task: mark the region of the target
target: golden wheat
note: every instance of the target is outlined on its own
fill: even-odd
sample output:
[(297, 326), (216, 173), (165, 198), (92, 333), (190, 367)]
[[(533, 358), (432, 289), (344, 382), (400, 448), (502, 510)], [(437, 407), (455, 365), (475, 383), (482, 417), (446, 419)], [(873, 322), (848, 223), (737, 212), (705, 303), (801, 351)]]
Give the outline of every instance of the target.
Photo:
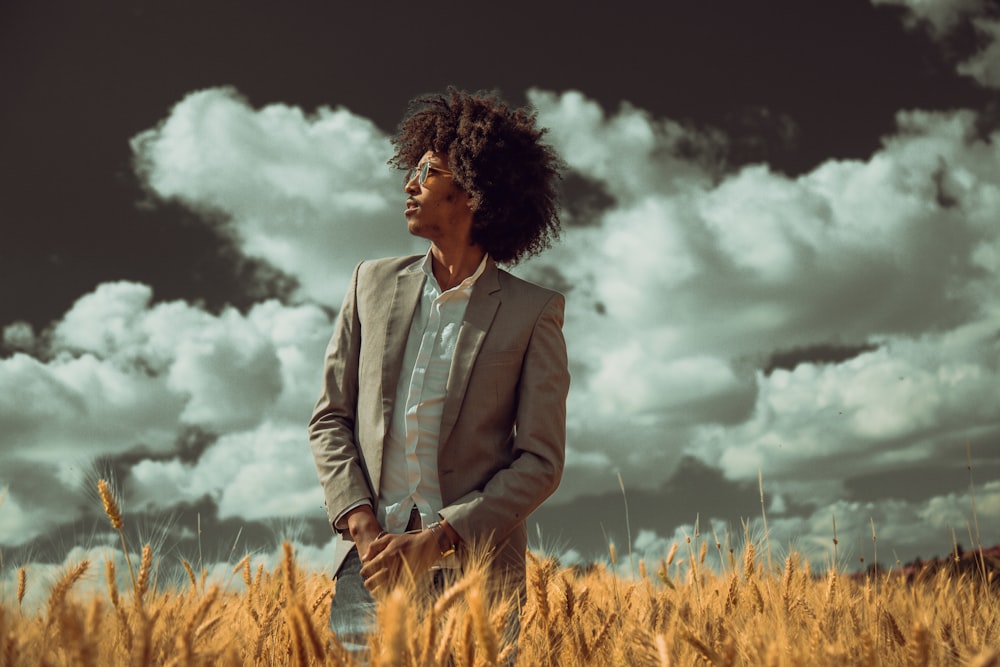
[(104, 479), (99, 479), (97, 485), (100, 498), (101, 498), (104, 510), (113, 528), (118, 532), (121, 542), (134, 593), (138, 590), (135, 575), (132, 566), (123, 528), (124, 524), (122, 513), (119, 505), (109, 484)]
[(18, 584), (16, 596), (19, 608), (21, 606), (26, 592), (27, 576), (27, 572), (26, 567), (22, 566), (18, 571)]
[(197, 590), (198, 584), (195, 574), (192, 567), (189, 562), (185, 559), (182, 560), (182, 565), (188, 577), (191, 584), (192, 590)]
[(122, 514), (118, 504), (108, 484), (105, 480), (101, 479), (98, 482), (98, 491), (103, 503), (104, 510), (115, 530), (121, 530), (123, 526)]
[(152, 569), (152, 552), (151, 545), (147, 543), (142, 549), (140, 568), (138, 578), (136, 584), (136, 598), (141, 605), (147, 590), (148, 592), (150, 574)]
[[(357, 665), (365, 658), (372, 666), (427, 667), (450, 664), (457, 667), (516, 663), (520, 665), (834, 665), (853, 664), (919, 667), (956, 664), (999, 666), (1000, 594), (994, 580), (977, 572), (971, 576), (942, 568), (908, 578), (877, 572), (852, 577), (835, 569), (817, 577), (797, 554), (788, 555), (780, 572), (757, 566), (758, 548), (749, 540), (743, 550), (741, 573), (731, 548), (729, 567), (719, 575), (704, 566), (706, 545), (675, 564), (676, 544), (660, 563), (659, 578), (648, 579), (641, 561), (638, 580), (625, 579), (601, 565), (584, 570), (562, 567), (553, 559), (528, 554), (527, 601), (520, 611), (520, 637), (512, 644), (509, 629), (514, 602), (490, 590), (482, 567), (472, 567), (435, 599), (418, 593), (418, 583), (408, 577), (382, 599), (366, 657), (350, 655), (327, 627), (327, 603), (333, 591), (329, 577), (300, 568), (290, 544), (283, 544), (281, 563), (270, 572), (247, 556), (231, 569), (242, 574), (244, 588), (209, 582), (204, 568), (199, 581), (187, 560), (181, 561), (188, 578), (181, 590), (149, 584), (153, 572), (159, 571), (153, 548), (145, 545), (132, 597), (119, 595), (114, 560), (106, 560), (106, 587), (77, 588), (90, 568), (87, 560), (70, 566), (52, 586), (45, 604), (35, 611), (21, 608), (28, 579), (26, 567), (18, 570), (17, 610), (0, 609), (0, 659), (3, 665), (221, 665)], [(121, 515), (106, 483), (98, 486), (112, 525), (121, 533)]]
[[(704, 596), (696, 597), (691, 579), (672, 588), (648, 580), (628, 581), (598, 567), (586, 572), (559, 568), (553, 559), (530, 560), (528, 598), (517, 652), (517, 664), (632, 665), (697, 664), (867, 664), (892, 665), (995, 664), (999, 656), (993, 648), (1000, 623), (997, 591), (985, 587), (982, 578), (942, 573), (911, 582), (883, 576), (876, 595), (874, 585), (832, 572), (820, 579), (803, 577), (803, 564), (787, 558), (782, 573), (756, 575), (748, 582), (733, 571), (723, 576), (703, 573)], [(306, 572), (294, 564), (289, 546), (279, 567), (256, 577), (257, 593), (251, 588), (237, 592), (220, 588), (148, 591), (143, 604), (118, 597), (112, 561), (107, 561), (107, 592), (73, 596), (72, 591), (88, 570), (86, 561), (69, 568), (51, 589), (47, 604), (36, 618), (29, 613), (0, 614), (0, 657), (6, 665), (49, 664), (178, 664), (263, 664), (350, 665), (352, 660), (329, 633), (318, 603), (329, 599), (330, 581), (322, 574)], [(379, 625), (371, 640), (371, 660), (375, 665), (502, 664), (515, 650), (502, 642), (505, 614), (490, 597), (482, 577), (465, 575), (432, 606), (399, 590), (387, 596), (381, 607)], [(742, 591), (749, 589), (751, 604), (743, 605)]]

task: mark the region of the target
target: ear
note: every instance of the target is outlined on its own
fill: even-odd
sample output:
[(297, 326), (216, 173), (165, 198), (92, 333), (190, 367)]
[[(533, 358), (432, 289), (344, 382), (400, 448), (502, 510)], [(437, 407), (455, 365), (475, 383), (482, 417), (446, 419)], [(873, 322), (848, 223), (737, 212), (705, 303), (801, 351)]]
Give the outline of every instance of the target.
[(480, 198), (476, 197), (467, 197), (467, 205), (474, 214), (478, 209), (480, 205)]

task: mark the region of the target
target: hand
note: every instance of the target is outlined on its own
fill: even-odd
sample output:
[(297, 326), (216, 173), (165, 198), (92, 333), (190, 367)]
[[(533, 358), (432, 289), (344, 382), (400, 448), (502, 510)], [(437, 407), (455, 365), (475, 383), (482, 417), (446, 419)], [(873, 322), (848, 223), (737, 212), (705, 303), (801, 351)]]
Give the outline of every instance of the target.
[(350, 511), (345, 517), (348, 527), (348, 531), (356, 545), (358, 554), (363, 562), (366, 558), (371, 544), (376, 538), (384, 533), (374, 514), (370, 505), (362, 505)]
[(362, 559), (363, 565), (360, 573), (368, 590), (374, 594), (386, 593), (407, 571), (415, 578), (429, 569), (438, 559), (441, 553), (436, 537), (432, 531), (422, 531), (417, 533), (383, 534), (373, 541)]

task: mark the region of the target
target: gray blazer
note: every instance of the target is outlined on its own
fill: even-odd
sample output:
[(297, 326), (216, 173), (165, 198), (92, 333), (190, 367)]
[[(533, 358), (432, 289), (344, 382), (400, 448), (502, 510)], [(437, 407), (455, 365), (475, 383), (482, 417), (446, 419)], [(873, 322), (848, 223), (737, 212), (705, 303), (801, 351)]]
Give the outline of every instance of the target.
[[(524, 579), (527, 516), (556, 489), (561, 477), (565, 455), (566, 401), (570, 379), (563, 329), (564, 296), (501, 271), (491, 259), (474, 286), (457, 343), (447, 383), (440, 435), (438, 462), (443, 509), (440, 513), (467, 543), (483, 545), (492, 550), (494, 573), (511, 584)], [(323, 388), (309, 424), (310, 443), (330, 522), (355, 503), (367, 499), (377, 506), (384, 444), (390, 426), (405, 344), (425, 278), (419, 255), (362, 262), (356, 268), (326, 352)], [(354, 545), (345, 530), (336, 542), (334, 572)]]

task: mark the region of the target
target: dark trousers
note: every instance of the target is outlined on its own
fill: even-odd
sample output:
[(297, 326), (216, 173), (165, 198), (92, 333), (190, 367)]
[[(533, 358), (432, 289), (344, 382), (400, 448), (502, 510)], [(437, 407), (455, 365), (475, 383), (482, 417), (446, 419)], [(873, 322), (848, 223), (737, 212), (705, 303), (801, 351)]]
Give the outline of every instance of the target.
[(360, 572), (362, 563), (355, 548), (347, 556), (335, 576), (335, 591), (331, 604), (329, 626), (343, 646), (354, 656), (359, 657), (367, 654), (368, 646), (368, 634), (374, 629), (376, 609), (376, 604), (370, 592), (365, 587)]

